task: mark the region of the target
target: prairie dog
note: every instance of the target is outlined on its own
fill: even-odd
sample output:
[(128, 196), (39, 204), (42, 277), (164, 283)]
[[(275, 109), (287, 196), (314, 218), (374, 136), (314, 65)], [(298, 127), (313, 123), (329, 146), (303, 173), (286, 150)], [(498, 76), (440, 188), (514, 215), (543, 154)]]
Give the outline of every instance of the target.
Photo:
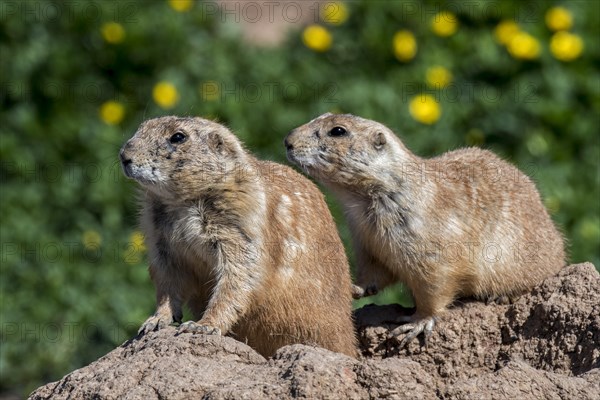
[(180, 332), (196, 331), (212, 334), (227, 334), (246, 342), (264, 356), (269, 356), (282, 346), (295, 343), (313, 344), (355, 357), (357, 349), (351, 312), (351, 281), (347, 259), (335, 225), (322, 195), (313, 183), (288, 167), (271, 162), (259, 161), (245, 150), (237, 138), (225, 126), (200, 118), (181, 118), (170, 116), (145, 121), (119, 152), (125, 175), (137, 181), (143, 189), (141, 224), (149, 250), (150, 274), (156, 288), (157, 310), (140, 328), (141, 334), (182, 320), (182, 307), (187, 304), (196, 320), (183, 323), (178, 328)]
[(410, 152), (392, 131), (380, 123), (351, 115), (336, 115), (327, 113), (292, 131), (285, 139), (288, 159), (331, 189), (343, 205), (352, 235), (357, 256), (356, 284), (353, 288), (354, 298), (371, 295), (393, 283), (401, 281), (411, 290), (416, 304), (416, 312), (405, 325), (401, 325), (389, 334), (394, 337), (407, 332), (401, 343), (401, 347), (423, 331), (426, 340), (433, 330), (435, 319), (456, 297), (471, 296), (482, 298), (513, 298), (527, 291), (565, 265), (563, 238), (552, 222), (532, 181), (516, 168), (488, 151), (477, 148), (464, 148), (429, 159), (421, 158)]

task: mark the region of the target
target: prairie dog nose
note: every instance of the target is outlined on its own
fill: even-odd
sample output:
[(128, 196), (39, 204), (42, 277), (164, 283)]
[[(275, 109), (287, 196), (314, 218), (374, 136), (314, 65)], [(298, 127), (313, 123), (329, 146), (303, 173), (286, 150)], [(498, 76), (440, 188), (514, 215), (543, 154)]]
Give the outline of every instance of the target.
[(285, 137), (284, 142), (284, 144), (287, 150), (289, 151), (293, 149), (293, 145), (291, 144), (289, 139), (290, 137), (293, 133), (293, 131), (292, 131)]

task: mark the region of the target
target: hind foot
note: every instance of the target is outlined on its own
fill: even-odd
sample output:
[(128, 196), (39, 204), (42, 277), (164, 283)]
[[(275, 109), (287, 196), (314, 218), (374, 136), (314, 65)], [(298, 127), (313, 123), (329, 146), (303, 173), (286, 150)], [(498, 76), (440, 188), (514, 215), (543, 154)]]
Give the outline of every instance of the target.
[(435, 317), (426, 317), (428, 318), (417, 319), (419, 320), (410, 319), (414, 321), (404, 325), (399, 326), (390, 332), (388, 334), (388, 339), (395, 338), (397, 339), (398, 336), (403, 333), (407, 333), (405, 337), (400, 341), (399, 347), (401, 348), (408, 344), (411, 340), (418, 336), (422, 332), (424, 335), (425, 344), (427, 347), (427, 341), (431, 334), (435, 325)]

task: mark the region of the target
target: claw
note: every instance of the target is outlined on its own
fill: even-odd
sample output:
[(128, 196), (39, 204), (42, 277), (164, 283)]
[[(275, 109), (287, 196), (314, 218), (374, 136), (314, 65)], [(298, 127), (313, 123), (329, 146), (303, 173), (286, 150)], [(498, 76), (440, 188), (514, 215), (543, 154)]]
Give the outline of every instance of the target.
[(199, 324), (193, 321), (188, 321), (181, 324), (178, 328), (177, 332), (178, 334), (187, 332), (192, 333), (200, 333), (210, 335), (222, 335), (221, 330), (218, 328), (212, 326)]
[(365, 292), (365, 297), (374, 295), (378, 293), (378, 288), (374, 285), (370, 285), (366, 287)]
[(369, 285), (364, 288), (360, 286), (356, 285), (352, 285), (352, 295), (354, 299), (358, 299), (374, 295), (378, 293), (378, 288), (374, 285)]
[(140, 336), (144, 335), (150, 332), (157, 331), (166, 327), (167, 325), (166, 321), (163, 319), (155, 316), (151, 316), (145, 321), (139, 329), (137, 335)]
[(424, 336), (425, 346), (427, 346), (428, 342), (428, 340), (433, 332), (433, 329), (435, 325), (435, 318), (431, 318), (426, 324), (424, 330)]
[(408, 344), (411, 340), (418, 336), (420, 333), (424, 333), (425, 345), (427, 345), (427, 341), (431, 334), (435, 325), (435, 317), (429, 317), (414, 322), (399, 326), (390, 332), (388, 334), (388, 339), (395, 338), (399, 335), (403, 333), (407, 333), (405, 337), (400, 341), (399, 347), (401, 348)]
[(140, 335), (148, 333), (154, 331), (156, 328), (156, 324), (152, 322), (150, 322), (142, 325), (138, 331), (138, 335)]
[(359, 299), (363, 297), (364, 297), (365, 290), (359, 286), (355, 285), (352, 285), (352, 297), (355, 299)]

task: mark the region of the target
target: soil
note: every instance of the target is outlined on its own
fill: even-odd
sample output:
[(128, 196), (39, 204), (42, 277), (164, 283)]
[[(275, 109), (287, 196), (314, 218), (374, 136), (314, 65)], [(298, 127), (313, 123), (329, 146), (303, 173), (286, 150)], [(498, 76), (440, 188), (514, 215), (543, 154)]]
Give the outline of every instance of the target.
[(600, 399), (600, 275), (591, 263), (567, 266), (557, 276), (549, 278), (530, 293), (507, 305), (488, 304), (472, 300), (462, 300), (438, 320), (436, 328), (425, 346), (423, 341), (414, 340), (407, 348), (399, 349), (396, 340), (386, 340), (387, 331), (398, 325), (392, 321), (412, 311), (395, 305), (383, 306), (368, 305), (356, 311), (356, 324), (362, 352), (361, 360), (304, 344), (282, 347), (272, 359), (265, 359), (248, 346), (229, 337), (187, 334), (177, 335), (172, 327), (131, 340), (89, 365), (69, 374), (59, 381), (40, 387), (30, 395), (32, 399), (181, 399), (185, 398), (214, 399), (456, 399)]

